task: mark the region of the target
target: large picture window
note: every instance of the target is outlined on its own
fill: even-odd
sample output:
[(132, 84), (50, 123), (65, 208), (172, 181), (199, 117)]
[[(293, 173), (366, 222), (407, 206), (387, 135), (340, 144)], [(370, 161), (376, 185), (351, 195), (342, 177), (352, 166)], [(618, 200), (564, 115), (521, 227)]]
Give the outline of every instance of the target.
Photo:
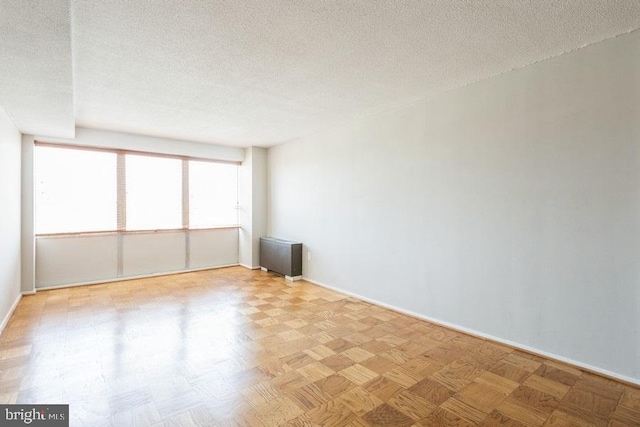
[[(145, 156), (141, 155), (126, 155), (126, 230), (135, 230), (177, 229), (182, 227), (182, 162), (178, 159)], [(219, 201), (211, 200), (210, 202), (215, 205)]]
[(200, 229), (237, 226), (238, 165), (180, 157), (111, 150), (97, 150), (38, 143), (35, 150), (36, 234), (63, 234), (92, 232), (191, 229)]
[(237, 166), (226, 164), (214, 164), (198, 161), (191, 161), (189, 165), (189, 200), (190, 222), (191, 228), (207, 228), (223, 224), (238, 224), (237, 195)]
[(116, 153), (52, 147), (37, 147), (35, 161), (35, 190), (37, 202), (36, 221), (36, 234), (53, 233), (114, 230), (117, 226), (117, 194)]

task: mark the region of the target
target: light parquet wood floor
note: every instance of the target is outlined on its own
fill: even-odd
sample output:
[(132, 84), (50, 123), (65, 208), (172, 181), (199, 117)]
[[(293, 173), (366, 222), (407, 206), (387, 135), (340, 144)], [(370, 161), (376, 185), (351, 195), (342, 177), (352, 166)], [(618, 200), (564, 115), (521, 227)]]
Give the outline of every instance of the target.
[(640, 390), (568, 366), (450, 330), (303, 282), (290, 283), (272, 274), (236, 267), (217, 270), (41, 292), (23, 299), (0, 338), (0, 403), (70, 403), (71, 425), (103, 426), (190, 426), (194, 425), (307, 426), (634, 426), (640, 426)]

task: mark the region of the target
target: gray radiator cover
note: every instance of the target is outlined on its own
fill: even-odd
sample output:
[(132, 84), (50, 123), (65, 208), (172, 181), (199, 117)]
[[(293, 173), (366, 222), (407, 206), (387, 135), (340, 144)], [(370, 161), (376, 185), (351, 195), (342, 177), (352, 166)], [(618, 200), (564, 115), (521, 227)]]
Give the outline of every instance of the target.
[(260, 266), (274, 272), (287, 276), (294, 277), (302, 275), (302, 243), (298, 243), (274, 238), (260, 238)]

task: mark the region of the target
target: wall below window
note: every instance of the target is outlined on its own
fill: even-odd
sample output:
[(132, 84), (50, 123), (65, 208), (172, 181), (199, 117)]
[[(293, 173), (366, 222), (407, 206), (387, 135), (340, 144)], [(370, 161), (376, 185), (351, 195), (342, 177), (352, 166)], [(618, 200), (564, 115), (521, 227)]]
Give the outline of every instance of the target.
[(215, 267), (238, 264), (238, 228), (222, 228), (209, 230), (142, 232), (129, 233), (119, 236), (115, 233), (93, 235), (41, 236), (36, 238), (36, 288), (95, 282), (131, 277)]
[(329, 130), (305, 139), (269, 149), (269, 204), (271, 236), (304, 242), (304, 276), (315, 281), (468, 330), (562, 358), (640, 383), (640, 72), (640, 31), (612, 39), (434, 97), (426, 102)]

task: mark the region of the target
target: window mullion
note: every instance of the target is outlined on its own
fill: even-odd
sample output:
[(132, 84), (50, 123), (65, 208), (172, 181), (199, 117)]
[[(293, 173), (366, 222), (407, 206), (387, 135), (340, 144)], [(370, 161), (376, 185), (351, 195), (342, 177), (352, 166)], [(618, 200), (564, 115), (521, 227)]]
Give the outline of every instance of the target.
[(117, 152), (117, 159), (117, 213), (117, 277), (122, 277), (124, 274), (124, 237), (123, 232), (126, 231), (126, 155), (121, 152)]
[(183, 158), (182, 163), (182, 226), (185, 230), (190, 228), (189, 211), (189, 196), (190, 192), (189, 185), (189, 161)]
[(189, 161), (183, 158), (182, 163), (182, 225), (185, 232), (185, 269), (190, 269), (190, 250), (191, 246), (190, 241), (190, 222), (189, 203), (190, 199), (189, 180)]
[(126, 231), (126, 158), (124, 153), (118, 153), (117, 156), (117, 231)]

